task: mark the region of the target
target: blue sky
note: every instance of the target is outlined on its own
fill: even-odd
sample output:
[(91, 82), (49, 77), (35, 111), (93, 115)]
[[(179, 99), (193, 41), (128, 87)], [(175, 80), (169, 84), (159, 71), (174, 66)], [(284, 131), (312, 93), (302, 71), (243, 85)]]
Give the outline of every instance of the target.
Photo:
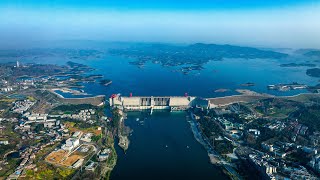
[(229, 8), (235, 9), (266, 8), (279, 7), (283, 7), (301, 5), (311, 3), (315, 3), (319, 1), (313, 0), (248, 0), (50, 0), (1, 0), (0, 5), (5, 6), (19, 7), (40, 8), (76, 8), (81, 9), (85, 8), (102, 9), (133, 9), (138, 10), (145, 9), (168, 10), (194, 10), (231, 9)]
[(0, 7), (0, 48), (26, 46), (36, 41), (65, 40), (93, 40), (116, 41), (168, 42), (177, 43), (191, 43), (198, 42), (224, 44), (232, 44), (265, 47), (320, 48), (320, 1), (310, 0), (221, 0), (51, 0), (0, 0)]

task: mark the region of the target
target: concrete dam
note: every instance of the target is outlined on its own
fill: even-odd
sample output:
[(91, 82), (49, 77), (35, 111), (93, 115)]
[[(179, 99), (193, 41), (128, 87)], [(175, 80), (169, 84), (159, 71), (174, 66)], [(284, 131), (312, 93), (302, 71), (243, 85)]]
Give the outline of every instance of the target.
[[(185, 110), (191, 107), (196, 106), (199, 104), (199, 98), (190, 96), (163, 96), (159, 97), (147, 96), (139, 96), (131, 97), (133, 96), (127, 97), (113, 94), (110, 98), (109, 100), (110, 104), (111, 105), (109, 106), (122, 108), (124, 110), (130, 111), (149, 110), (147, 109), (155, 110), (159, 109), (160, 110), (165, 110), (165, 109), (173, 111), (180, 111)], [(203, 100), (202, 105), (203, 103), (207, 106), (208, 106), (208, 102), (207, 100)]]

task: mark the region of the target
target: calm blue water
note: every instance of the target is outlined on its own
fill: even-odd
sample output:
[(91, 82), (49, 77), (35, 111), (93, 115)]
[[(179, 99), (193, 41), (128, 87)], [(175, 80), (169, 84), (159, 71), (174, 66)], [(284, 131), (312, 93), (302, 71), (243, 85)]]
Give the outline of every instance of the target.
[[(131, 92), (135, 95), (182, 95), (186, 92), (193, 96), (208, 97), (213, 97), (237, 94), (234, 90), (241, 88), (250, 89), (258, 92), (279, 95), (292, 95), (307, 91), (303, 90), (299, 90), (283, 92), (273, 91), (267, 90), (266, 86), (271, 84), (296, 82), (311, 85), (318, 84), (319, 79), (307, 76), (305, 72), (308, 67), (298, 67), (288, 68), (280, 67), (279, 64), (295, 62), (297, 63), (306, 61), (303, 59), (288, 59), (284, 60), (256, 59), (252, 60), (238, 59), (229, 59), (221, 61), (212, 61), (205, 65), (205, 69), (200, 71), (196, 71), (190, 74), (186, 75), (179, 72), (173, 72), (174, 67), (164, 67), (158, 64), (147, 63), (143, 69), (137, 67), (128, 63), (133, 59), (108, 56), (101, 59), (81, 60), (77, 60), (77, 62), (85, 64), (97, 69), (89, 74), (101, 74), (114, 82), (108, 87), (92, 83), (83, 83), (85, 92), (92, 95), (101, 94), (109, 95), (115, 93), (120, 93), (127, 96)], [(38, 58), (40, 59), (21, 60), (22, 63), (32, 62), (45, 63), (53, 63), (63, 65), (70, 59), (52, 58)], [(222, 93), (215, 93), (214, 90), (221, 88), (230, 89), (233, 91)], [(239, 84), (250, 82), (257, 84), (253, 87), (243, 87)]]
[[(146, 116), (140, 113), (129, 113), (126, 122), (127, 125), (133, 129), (133, 134), (129, 137), (130, 141), (130, 145), (125, 155), (119, 147), (117, 147), (118, 161), (111, 175), (111, 180), (140, 179), (147, 180), (180, 179), (184, 180), (189, 179), (199, 179), (203, 180), (210, 179), (229, 179), (218, 168), (210, 163), (206, 150), (196, 141), (193, 135), (189, 124), (186, 120), (186, 113), (155, 112), (152, 116)], [(139, 121), (135, 120), (139, 117)]]
[(69, 76), (54, 76), (56, 80), (61, 81), (66, 80), (70, 78)]
[(7, 159), (17, 158), (21, 157), (20, 156), (19, 152), (13, 152), (7, 155)]
[[(97, 69), (93, 74), (102, 74), (107, 78), (112, 79), (113, 83), (107, 87), (98, 87), (101, 85), (87, 84), (85, 89), (89, 94), (102, 93), (110, 94), (115, 93), (120, 93), (127, 96), (131, 92), (135, 95), (182, 95), (186, 92), (193, 96), (208, 97), (213, 97), (236, 94), (235, 89), (243, 88), (252, 90), (263, 93), (268, 93), (276, 95), (292, 95), (307, 91), (303, 90), (299, 90), (283, 92), (273, 91), (267, 90), (267, 85), (281, 83), (290, 83), (295, 82), (313, 85), (317, 84), (319, 79), (310, 77), (305, 74), (307, 67), (286, 68), (278, 66), (283, 63), (289, 63), (289, 60), (264, 60), (260, 59), (254, 60), (234, 59), (230, 59), (222, 61), (210, 62), (206, 65), (204, 70), (191, 73), (193, 74), (185, 75), (179, 72), (171, 72), (175, 69), (172, 67), (163, 67), (158, 64), (147, 63), (143, 69), (140, 69), (136, 66), (127, 64), (133, 60), (119, 57), (107, 57), (102, 60), (85, 61), (84, 63), (89, 65)], [(216, 93), (213, 91), (220, 88), (232, 89), (232, 91), (223, 93)], [(257, 84), (253, 87), (243, 87), (239, 84), (250, 82)]]

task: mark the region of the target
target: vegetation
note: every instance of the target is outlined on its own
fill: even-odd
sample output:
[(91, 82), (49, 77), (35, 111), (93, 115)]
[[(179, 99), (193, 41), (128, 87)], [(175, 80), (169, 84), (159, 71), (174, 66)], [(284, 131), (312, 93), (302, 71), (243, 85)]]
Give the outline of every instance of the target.
[(316, 67), (316, 64), (306, 63), (288, 63), (286, 64), (282, 64), (279, 66), (284, 67)]
[(288, 56), (286, 54), (270, 51), (261, 50), (254, 48), (226, 45), (206, 44), (198, 43), (187, 46), (178, 46), (163, 44), (152, 44), (136, 45), (126, 49), (113, 49), (108, 52), (114, 55), (120, 55), (135, 58), (139, 60), (133, 64), (141, 66), (147, 61), (151, 61), (159, 63), (166, 66), (189, 65), (194, 65), (197, 67), (193, 70), (201, 70), (201, 66), (209, 61), (214, 60), (221, 60), (224, 58), (244, 58), (248, 59), (263, 58), (282, 58)]
[(75, 172), (74, 169), (66, 168), (59, 167), (59, 168), (49, 165), (45, 163), (37, 163), (42, 166), (37, 166), (39, 170), (35, 171), (31, 169), (26, 171), (26, 179), (45, 179), (49, 180), (60, 179), (70, 179), (74, 172)]
[(44, 124), (36, 124), (34, 130), (34, 132), (39, 133), (41, 131), (45, 130), (44, 126), (42, 125)]
[(313, 105), (309, 107), (302, 107), (296, 111), (292, 114), (292, 117), (298, 119), (299, 122), (308, 126), (311, 131), (320, 131), (320, 105)]
[(222, 140), (220, 141), (215, 141), (214, 148), (217, 152), (221, 154), (225, 154), (232, 153), (233, 151), (233, 146), (231, 142), (227, 140)]
[(234, 123), (244, 123), (248, 121), (246, 120), (245, 119), (240, 117), (239, 114), (232, 113), (230, 114), (226, 114), (222, 116), (226, 118), (231, 122)]
[(297, 151), (293, 151), (293, 153), (289, 154), (287, 158), (292, 161), (296, 163), (303, 164), (303, 165), (307, 165), (307, 164), (309, 161), (308, 154), (299, 149)]
[(75, 59), (78, 58), (86, 59), (92, 57), (99, 57), (103, 53), (97, 50), (87, 49), (75, 49), (55, 48), (37, 48), (35, 49), (24, 49), (26, 50), (20, 49), (0, 50), (0, 56), (4, 58), (12, 58), (22, 57), (29, 58), (38, 56), (43, 57), (63, 57)]
[(119, 127), (119, 123), (121, 118), (121, 114), (119, 113), (119, 109), (115, 108), (114, 109), (113, 108), (111, 112), (112, 114), (111, 127), (113, 128), (117, 128)]
[(254, 109), (258, 112), (267, 116), (269, 116), (275, 118), (280, 118), (280, 119), (288, 117), (289, 114), (293, 112), (299, 107), (301, 106), (301, 104), (297, 102), (285, 99), (274, 98), (270, 98), (268, 99), (262, 100), (258, 102), (258, 103), (254, 105)]
[(320, 77), (320, 68), (313, 68), (311, 69), (307, 69), (306, 73), (308, 76), (315, 77)]
[(97, 135), (98, 136), (94, 136), (90, 139), (94, 142), (96, 142), (101, 139), (101, 136)]
[(107, 171), (106, 175), (104, 179), (105, 180), (109, 180), (110, 179), (111, 171)]
[(90, 132), (96, 135), (100, 135), (101, 134), (101, 130), (97, 130), (98, 128), (99, 127), (91, 124), (89, 124), (83, 121), (71, 120), (66, 120), (64, 123), (66, 127), (71, 131), (69, 132), (82, 131), (86, 133), (88, 133)]
[[(15, 167), (17, 167), (20, 163), (22, 161), (18, 158), (12, 158), (8, 160), (8, 164), (7, 164), (1, 167), (4, 169), (0, 170), (0, 177), (5, 177), (10, 175), (10, 174), (14, 172)], [(0, 147), (2, 146), (1, 144)], [(12, 148), (11, 146), (10, 148)], [(3, 157), (2, 155), (1, 157)]]
[(10, 99), (4, 98), (5, 99), (0, 99), (0, 117), (4, 117), (8, 118), (13, 117), (18, 117), (19, 115), (15, 113), (13, 113), (9, 111), (12, 106), (12, 102), (16, 101), (14, 99)]
[(96, 109), (97, 107), (93, 105), (89, 104), (80, 104), (76, 105), (61, 105), (54, 108), (53, 107), (53, 111), (68, 112), (73, 112), (71, 113), (80, 112), (80, 110), (91, 109)]
[(60, 145), (59, 143), (53, 144), (55, 145), (45, 147), (45, 148), (38, 152), (34, 161), (36, 165), (37, 169), (31, 169), (26, 171), (26, 177), (21, 179), (64, 179), (70, 179), (75, 172), (75, 170), (74, 169), (59, 167), (54, 166), (43, 161), (44, 157), (48, 154), (46, 153), (53, 151), (56, 147)]
[(0, 124), (5, 127), (2, 131), (0, 140), (7, 140), (11, 143), (7, 145), (0, 145), (0, 157), (4, 157), (3, 156), (5, 153), (15, 149), (16, 145), (20, 143), (21, 141), (20, 135), (13, 131), (13, 129), (16, 124), (14, 123), (5, 122), (5, 123)]
[(216, 137), (221, 134), (222, 134), (222, 131), (218, 125), (212, 120), (208, 118), (201, 118), (200, 117), (199, 122), (201, 126), (202, 131), (206, 137), (210, 138), (212, 136), (216, 136)]
[(11, 99), (1, 99), (0, 102), (0, 109), (7, 109), (11, 107), (11, 103), (15, 100)]
[(36, 64), (28, 65), (28, 67), (26, 67), (14, 68), (12, 65), (8, 64), (4, 64), (8, 70), (9, 71), (5, 74), (11, 79), (18, 78), (18, 77), (23, 76), (35, 77), (42, 76), (49, 76), (64, 72), (66, 70), (68, 70), (65, 67), (57, 65), (47, 64)]

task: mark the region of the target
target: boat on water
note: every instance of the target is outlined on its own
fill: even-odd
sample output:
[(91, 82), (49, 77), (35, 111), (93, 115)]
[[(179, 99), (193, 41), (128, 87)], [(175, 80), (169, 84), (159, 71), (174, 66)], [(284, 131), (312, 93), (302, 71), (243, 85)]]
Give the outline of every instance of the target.
[(241, 84), (241, 86), (250, 87), (251, 86), (255, 86), (255, 83), (249, 82)]

